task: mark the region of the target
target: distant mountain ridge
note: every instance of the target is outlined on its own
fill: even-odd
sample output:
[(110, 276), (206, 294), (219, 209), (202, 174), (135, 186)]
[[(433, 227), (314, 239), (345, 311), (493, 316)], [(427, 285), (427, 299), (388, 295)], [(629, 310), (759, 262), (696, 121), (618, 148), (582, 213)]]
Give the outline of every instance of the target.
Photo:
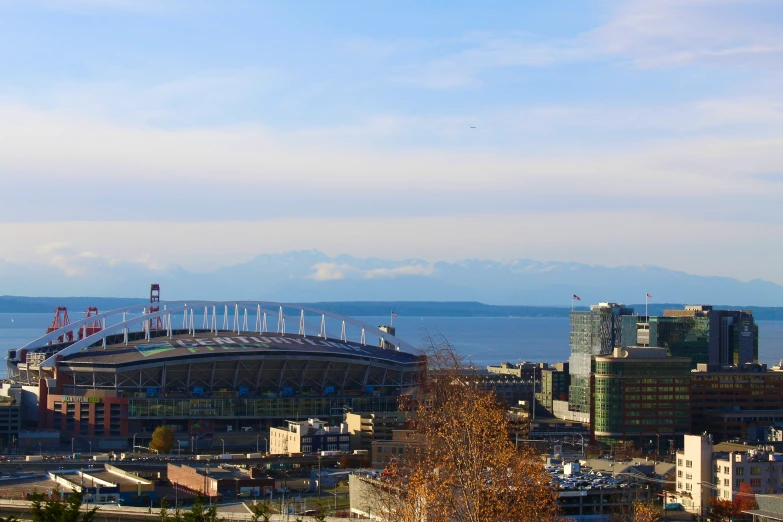
[[(365, 316), (388, 317), (393, 310), (399, 317), (568, 317), (571, 307), (491, 305), (477, 302), (380, 301), (356, 301), (354, 302), (327, 302), (297, 303), (353, 317)], [(83, 311), (89, 306), (96, 306), (102, 311), (148, 302), (144, 299), (132, 298), (69, 297), (40, 297), (0, 296), (0, 313), (50, 313), (58, 306), (66, 306), (72, 313)], [(756, 319), (767, 320), (783, 320), (783, 307), (750, 307)], [(665, 309), (681, 309), (684, 305), (680, 303), (662, 303), (649, 305), (649, 314), (654, 315), (662, 315)], [(638, 313), (643, 315), (645, 304), (628, 304)], [(716, 305), (716, 308), (727, 309), (746, 308), (727, 305)], [(576, 306), (575, 310), (588, 310), (588, 306)]]
[[(291, 302), (476, 302), (515, 306), (570, 307), (571, 295), (581, 296), (583, 306), (602, 301), (643, 302), (646, 292), (653, 295), (652, 301), (697, 304), (730, 303), (735, 307), (783, 305), (783, 286), (760, 280), (745, 282), (727, 277), (700, 276), (653, 266), (630, 266), (608, 267), (569, 262), (545, 262), (527, 259), (504, 261), (470, 259), (454, 262), (430, 262), (419, 259), (390, 260), (342, 255), (330, 257), (316, 249), (260, 255), (251, 260), (205, 273), (195, 273), (178, 266), (160, 269), (137, 263), (90, 259), (80, 261), (89, 265), (69, 267), (68, 275), (49, 266), (21, 265), (0, 261), (0, 292), (10, 295), (70, 295), (85, 294), (106, 297), (122, 295), (145, 297), (151, 282), (161, 283), (163, 299), (252, 299)], [(29, 302), (20, 301), (18, 306), (30, 306)]]

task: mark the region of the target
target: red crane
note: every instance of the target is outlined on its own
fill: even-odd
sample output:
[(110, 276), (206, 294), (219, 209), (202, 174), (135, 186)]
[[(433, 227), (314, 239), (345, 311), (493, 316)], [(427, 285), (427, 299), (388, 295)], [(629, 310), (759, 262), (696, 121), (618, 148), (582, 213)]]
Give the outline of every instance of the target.
[[(52, 324), (47, 329), (47, 334), (51, 333), (70, 324), (70, 320), (68, 314), (67, 307), (56, 307), (54, 318)], [(73, 331), (69, 331), (55, 339), (59, 344), (65, 341), (72, 342), (74, 338), (74, 334)], [(54, 344), (55, 340), (51, 340), (49, 344)]]
[[(151, 284), (149, 314), (159, 312), (160, 308), (158, 304), (160, 301), (160, 284)], [(162, 318), (160, 316), (149, 320), (149, 330), (162, 330), (163, 328)]]
[[(97, 319), (87, 323), (79, 329), (79, 333), (78, 338), (81, 339), (88, 337), (102, 330), (102, 324), (100, 320)], [(85, 312), (85, 318), (89, 318), (98, 315), (99, 312), (97, 307), (89, 307)]]

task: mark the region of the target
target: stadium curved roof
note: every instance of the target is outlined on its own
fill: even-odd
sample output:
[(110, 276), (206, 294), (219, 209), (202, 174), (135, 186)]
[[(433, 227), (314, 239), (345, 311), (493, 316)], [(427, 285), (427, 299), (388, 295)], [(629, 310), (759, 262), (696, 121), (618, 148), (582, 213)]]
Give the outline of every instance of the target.
[[(162, 309), (149, 313), (146, 305), (139, 304), (106, 312), (76, 321), (64, 327), (49, 333), (23, 346), (22, 350), (47, 352), (48, 358), (40, 364), (41, 368), (52, 368), (58, 358), (76, 362), (84, 351), (97, 361), (114, 359), (115, 363), (125, 363), (151, 356), (171, 357), (179, 354), (209, 352), (210, 337), (231, 340), (220, 344), (220, 349), (229, 354), (232, 350), (268, 351), (297, 349), (319, 354), (333, 350), (332, 355), (351, 352), (358, 356), (396, 358), (414, 357), (415, 347), (380, 328), (359, 320), (307, 306), (263, 301), (189, 301), (155, 303)], [(101, 330), (54, 351), (48, 344), (62, 337), (69, 332), (77, 332), (98, 321), (102, 326)], [(147, 344), (164, 343), (158, 351), (153, 348), (140, 350), (130, 344), (134, 329), (143, 333)], [(299, 322), (296, 336), (286, 335), (286, 318)], [(378, 343), (394, 349), (377, 348), (367, 344), (367, 335), (378, 339)], [(360, 333), (359, 342), (350, 342), (347, 326)], [(328, 325), (340, 328), (339, 336), (328, 336)], [(99, 346), (107, 352), (99, 357), (90, 347)], [(116, 338), (119, 334), (123, 337), (121, 343), (128, 349), (117, 349)], [(160, 317), (163, 330), (155, 331), (152, 326)], [(274, 330), (268, 329), (268, 316), (277, 323)], [(321, 320), (318, 327), (306, 324), (314, 318)], [(200, 330), (195, 327), (203, 310), (203, 319)], [(173, 326), (181, 317), (182, 329)], [(176, 339), (186, 332), (191, 337)]]
[(184, 360), (194, 360), (241, 356), (247, 358), (254, 356), (306, 356), (315, 358), (347, 356), (353, 358), (362, 358), (401, 364), (418, 362), (420, 357), (411, 353), (343, 340), (317, 337), (307, 337), (296, 334), (252, 333), (198, 331), (193, 334), (189, 332), (170, 336), (166, 335), (124, 343), (110, 344), (105, 347), (99, 346), (64, 355), (61, 362), (69, 365), (120, 366)]

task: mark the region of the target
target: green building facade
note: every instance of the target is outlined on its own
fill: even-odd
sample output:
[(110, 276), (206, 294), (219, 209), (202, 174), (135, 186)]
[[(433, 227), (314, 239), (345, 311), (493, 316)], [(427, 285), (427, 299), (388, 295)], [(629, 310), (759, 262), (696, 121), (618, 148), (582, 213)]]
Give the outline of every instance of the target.
[(667, 357), (665, 348), (631, 347), (625, 349), (618, 349), (613, 355), (592, 357), (591, 401), (591, 430), (594, 439), (607, 443), (626, 441), (638, 442), (640, 448), (648, 446), (651, 439), (664, 447), (674, 437), (690, 432), (690, 379), (691, 363), (688, 357)]
[(710, 362), (710, 320), (709, 316), (671, 317), (653, 317), (649, 319), (651, 341), (656, 346), (666, 349), (668, 355), (674, 357), (689, 357), (691, 361), (691, 366), (694, 370), (697, 364)]
[(554, 414), (553, 401), (560, 400), (567, 400), (569, 391), (570, 381), (569, 366), (567, 362), (565, 363), (557, 363), (550, 367), (541, 370), (540, 379), (540, 391), (536, 393), (537, 407), (552, 415)]

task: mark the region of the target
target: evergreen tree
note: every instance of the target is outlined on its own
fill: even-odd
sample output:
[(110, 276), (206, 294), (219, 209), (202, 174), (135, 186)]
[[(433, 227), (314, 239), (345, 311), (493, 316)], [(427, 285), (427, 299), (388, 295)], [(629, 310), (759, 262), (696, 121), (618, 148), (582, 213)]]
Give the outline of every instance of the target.
[(33, 522), (91, 522), (95, 519), (97, 507), (81, 512), (82, 498), (81, 493), (71, 493), (64, 503), (57, 499), (44, 500), (43, 494), (36, 494), (32, 496), (31, 514)]
[(254, 502), (251, 506), (251, 522), (270, 522), (271, 518), (271, 508), (270, 504), (268, 500), (264, 500), (263, 502)]
[(191, 508), (182, 515), (182, 522), (223, 522), (223, 519), (217, 516), (217, 505), (204, 506), (204, 497), (200, 495), (196, 497), (195, 502)]

